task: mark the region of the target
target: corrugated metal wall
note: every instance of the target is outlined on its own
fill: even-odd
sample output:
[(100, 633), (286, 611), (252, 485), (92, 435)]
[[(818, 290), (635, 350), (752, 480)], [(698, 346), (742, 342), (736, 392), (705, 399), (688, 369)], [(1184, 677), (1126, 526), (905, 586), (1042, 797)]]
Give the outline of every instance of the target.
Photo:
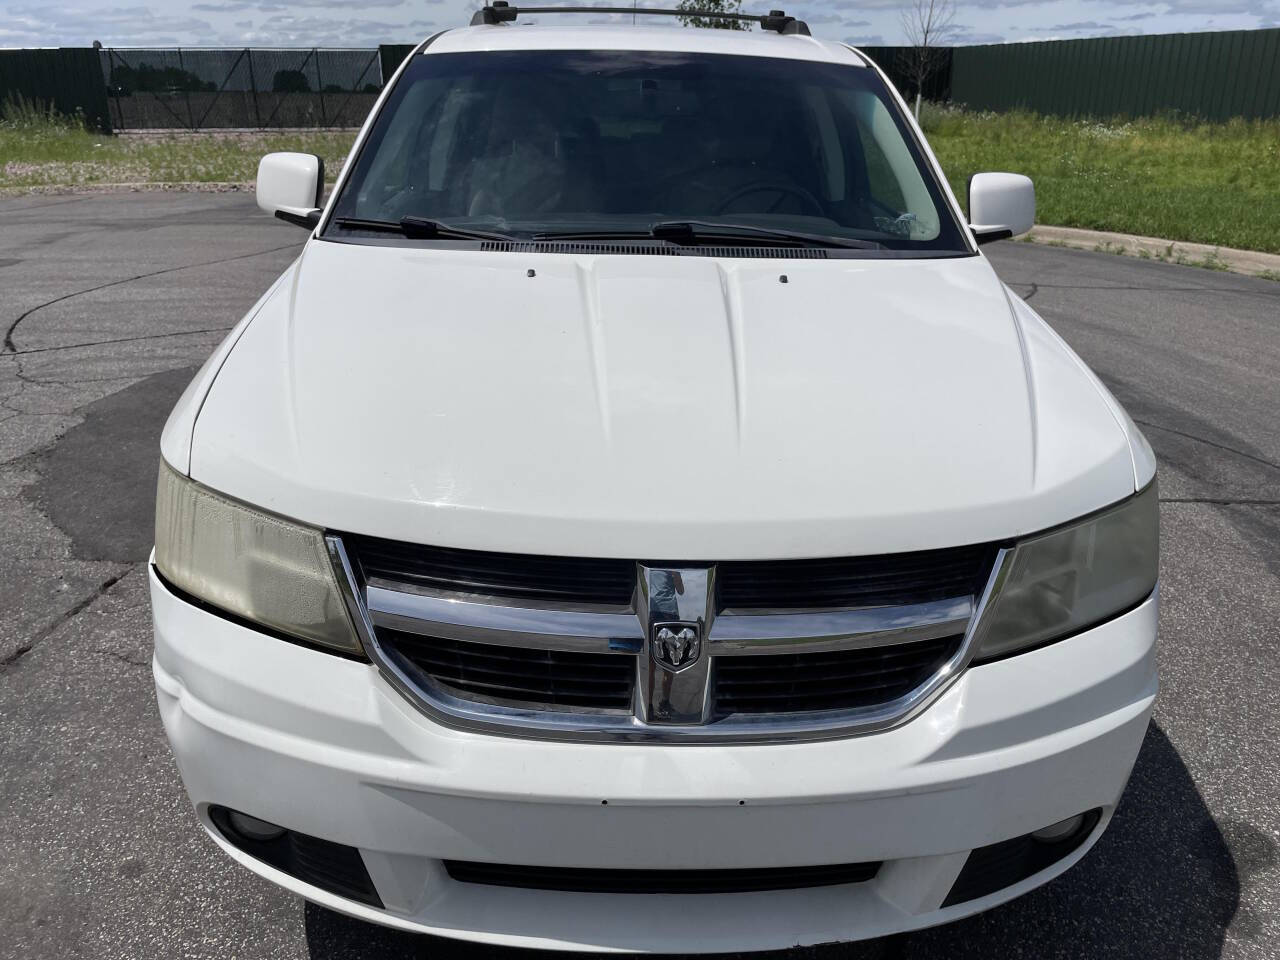
[(0, 103), (15, 95), (53, 105), (62, 114), (73, 115), (81, 110), (90, 124), (109, 133), (111, 128), (106, 92), (99, 61), (98, 51), (90, 48), (59, 48), (61, 49), (0, 50)]
[(1065, 116), (1148, 116), (1172, 111), (1216, 121), (1234, 117), (1263, 118), (1280, 116), (1280, 29), (1121, 37), (964, 47), (954, 49), (950, 87), (952, 101), (975, 109), (1002, 111), (1017, 108)]

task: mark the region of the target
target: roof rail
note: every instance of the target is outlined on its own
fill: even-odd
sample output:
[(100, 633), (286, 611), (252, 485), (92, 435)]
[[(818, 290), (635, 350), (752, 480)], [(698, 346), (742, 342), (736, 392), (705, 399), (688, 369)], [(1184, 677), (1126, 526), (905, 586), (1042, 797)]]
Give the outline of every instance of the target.
[(785, 34), (811, 35), (806, 23), (779, 10), (772, 10), (767, 14), (747, 14), (714, 10), (575, 6), (516, 7), (503, 0), (495, 0), (472, 15), (471, 25), (493, 25), (515, 21), (519, 15), (579, 13), (697, 17), (741, 21), (758, 22), (764, 30)]

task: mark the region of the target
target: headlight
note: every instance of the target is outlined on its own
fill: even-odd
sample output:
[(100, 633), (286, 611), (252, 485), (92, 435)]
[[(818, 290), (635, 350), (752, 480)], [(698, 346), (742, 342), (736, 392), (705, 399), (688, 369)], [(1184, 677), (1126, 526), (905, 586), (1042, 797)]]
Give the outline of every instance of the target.
[(1153, 592), (1158, 578), (1158, 496), (1154, 480), (1141, 492), (1118, 505), (1061, 528), (1018, 542), (993, 591), (994, 598), (980, 625), (975, 662), (996, 658), (1074, 634), (1134, 607)]
[(322, 531), (253, 508), (209, 490), (183, 476), (162, 462), (157, 492), (155, 562), (160, 573), (177, 588), (224, 611), (282, 633), (348, 652), (362, 651), (350, 619), (330, 560)]

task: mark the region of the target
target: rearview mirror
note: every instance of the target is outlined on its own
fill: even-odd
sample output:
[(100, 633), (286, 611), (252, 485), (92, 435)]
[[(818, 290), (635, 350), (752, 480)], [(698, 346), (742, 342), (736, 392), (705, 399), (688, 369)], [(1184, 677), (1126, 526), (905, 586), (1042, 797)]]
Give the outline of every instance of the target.
[(1010, 173), (988, 173), (976, 174), (970, 178), (968, 192), (968, 207), (971, 229), (978, 245), (1024, 234), (1031, 230), (1035, 220), (1035, 192), (1033, 182), (1026, 176)]
[(316, 155), (288, 152), (279, 152), (264, 155), (259, 163), (256, 185), (257, 203), (260, 208), (287, 222), (310, 229), (318, 224), (321, 212), (320, 205), (323, 192), (323, 161)]

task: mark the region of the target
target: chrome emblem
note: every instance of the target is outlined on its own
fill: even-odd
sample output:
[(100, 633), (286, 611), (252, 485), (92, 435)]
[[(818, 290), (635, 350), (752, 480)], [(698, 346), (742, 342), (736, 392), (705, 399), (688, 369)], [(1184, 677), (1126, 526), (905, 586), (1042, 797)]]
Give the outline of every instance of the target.
[(699, 624), (684, 622), (660, 622), (652, 625), (652, 651), (653, 659), (668, 670), (679, 671), (693, 665), (699, 658), (701, 651)]

